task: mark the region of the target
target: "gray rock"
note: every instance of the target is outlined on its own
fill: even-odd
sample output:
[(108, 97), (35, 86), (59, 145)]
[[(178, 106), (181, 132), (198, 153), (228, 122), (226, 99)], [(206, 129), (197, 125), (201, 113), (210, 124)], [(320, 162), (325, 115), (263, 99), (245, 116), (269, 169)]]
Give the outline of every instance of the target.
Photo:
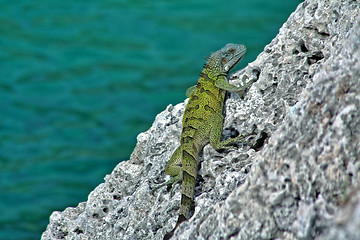
[[(190, 219), (179, 226), (172, 239), (360, 239), (360, 89), (360, 20), (358, 16), (360, 5), (357, 1), (308, 0), (302, 3), (283, 26), (276, 37), (255, 60), (244, 69), (232, 75), (232, 84), (237, 85), (253, 79), (257, 80), (242, 97), (234, 92), (226, 101), (226, 116), (224, 124), (224, 138), (238, 133), (245, 134), (255, 131), (256, 135), (252, 137), (254, 148), (239, 144), (239, 150), (218, 152), (206, 145), (200, 159), (200, 167), (193, 214)], [(179, 143), (182, 116), (186, 101), (175, 106), (170, 106), (157, 116), (151, 128), (138, 136), (138, 142), (129, 161), (121, 162), (90, 195), (86, 203), (81, 203), (75, 208), (68, 208), (61, 212), (54, 212), (41, 239), (160, 239), (175, 226), (180, 200), (180, 186), (176, 187), (174, 196), (164, 187), (152, 193), (153, 187), (169, 179), (163, 172), (164, 166)]]

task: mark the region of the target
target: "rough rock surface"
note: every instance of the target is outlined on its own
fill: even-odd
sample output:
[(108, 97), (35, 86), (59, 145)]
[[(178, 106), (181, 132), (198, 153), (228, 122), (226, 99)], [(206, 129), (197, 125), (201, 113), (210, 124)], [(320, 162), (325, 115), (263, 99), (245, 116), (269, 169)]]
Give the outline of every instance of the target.
[[(256, 131), (254, 149), (242, 144), (238, 150), (218, 152), (206, 145), (201, 160), (193, 214), (190, 220), (180, 225), (172, 239), (360, 239), (360, 20), (358, 16), (360, 5), (359, 1), (309, 0), (301, 4), (284, 25), (277, 36), (264, 50), (254, 62), (232, 76), (235, 85), (253, 78), (257, 79), (242, 99), (236, 93), (227, 98), (224, 137)], [(156, 117), (154, 124), (148, 131), (139, 135), (137, 145), (129, 161), (120, 163), (90, 195), (87, 202), (81, 203), (76, 207), (53, 213), (46, 231), (42, 234), (42, 239), (161, 239), (175, 224), (180, 201), (180, 186), (176, 187), (174, 196), (164, 187), (152, 194), (152, 187), (169, 179), (162, 170), (179, 142), (184, 102), (175, 106), (170, 106)]]

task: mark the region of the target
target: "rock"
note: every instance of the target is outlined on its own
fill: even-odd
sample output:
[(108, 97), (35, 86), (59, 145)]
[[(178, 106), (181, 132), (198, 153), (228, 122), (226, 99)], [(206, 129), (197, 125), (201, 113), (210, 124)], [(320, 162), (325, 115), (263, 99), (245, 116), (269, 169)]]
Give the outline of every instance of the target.
[[(239, 150), (218, 152), (206, 145), (200, 159), (200, 167), (193, 214), (189, 221), (182, 223), (172, 239), (360, 239), (360, 57), (360, 5), (357, 1), (309, 0), (300, 4), (280, 30), (276, 37), (255, 60), (244, 69), (232, 75), (232, 83), (236, 85), (254, 79), (258, 79), (242, 97), (233, 92), (226, 102), (226, 116), (224, 126), (224, 137), (236, 134), (257, 133), (253, 138), (254, 148), (239, 144)], [(180, 186), (176, 187), (174, 196), (164, 187), (152, 193), (154, 186), (169, 179), (163, 172), (164, 166), (179, 143), (182, 116), (186, 101), (175, 106), (170, 106), (157, 116), (151, 128), (138, 136), (138, 142), (129, 161), (121, 162), (90, 195), (86, 203), (81, 203), (75, 208), (68, 208), (61, 212), (54, 212), (41, 239), (160, 239), (175, 226), (180, 200)]]

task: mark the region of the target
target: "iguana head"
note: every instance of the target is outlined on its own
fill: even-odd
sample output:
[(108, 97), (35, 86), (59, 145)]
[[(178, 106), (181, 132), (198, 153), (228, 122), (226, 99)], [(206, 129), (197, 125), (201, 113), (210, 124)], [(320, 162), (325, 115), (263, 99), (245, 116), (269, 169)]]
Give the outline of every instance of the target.
[(229, 43), (219, 50), (213, 53), (210, 57), (206, 66), (216, 72), (220, 74), (226, 74), (241, 60), (245, 53), (246, 49), (247, 48), (243, 45), (239, 44), (235, 44)]

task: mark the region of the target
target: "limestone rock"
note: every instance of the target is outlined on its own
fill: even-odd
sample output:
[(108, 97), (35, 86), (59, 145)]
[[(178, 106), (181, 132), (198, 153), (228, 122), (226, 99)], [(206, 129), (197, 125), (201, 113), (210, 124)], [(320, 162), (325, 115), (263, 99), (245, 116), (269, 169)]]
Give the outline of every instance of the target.
[[(280, 30), (276, 37), (255, 60), (244, 69), (231, 76), (234, 86), (253, 79), (257, 79), (243, 97), (235, 93), (231, 94), (226, 102), (226, 116), (224, 126), (224, 137), (255, 132), (253, 148), (240, 144), (238, 150), (219, 152), (206, 145), (200, 159), (200, 167), (193, 213), (189, 221), (182, 223), (172, 239), (340, 239), (360, 239), (360, 77), (360, 3), (356, 1), (309, 0), (300, 4)], [(180, 200), (180, 186), (176, 187), (174, 196), (164, 187), (152, 193), (153, 187), (169, 179), (163, 172), (166, 163), (179, 143), (182, 116), (186, 101), (175, 106), (170, 106), (157, 116), (151, 128), (138, 136), (138, 142), (129, 161), (121, 162), (90, 195), (86, 203), (81, 203), (75, 208), (68, 208), (61, 212), (54, 212), (41, 239), (160, 239), (175, 226)]]

